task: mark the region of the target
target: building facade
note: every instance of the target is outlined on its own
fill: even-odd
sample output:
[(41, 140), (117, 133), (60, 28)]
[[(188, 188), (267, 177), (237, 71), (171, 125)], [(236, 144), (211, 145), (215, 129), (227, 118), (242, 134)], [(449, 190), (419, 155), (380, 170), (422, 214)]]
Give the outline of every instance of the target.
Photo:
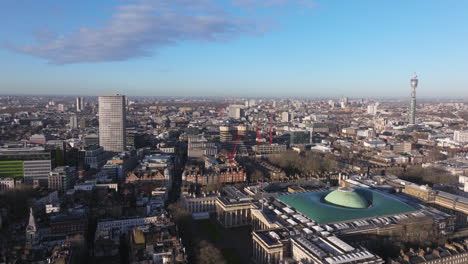
[(51, 151), (44, 150), (43, 148), (15, 148), (13, 149), (0, 149), (0, 177), (23, 178), (26, 184), (32, 184), (36, 181), (42, 186), (47, 186), (48, 175), (52, 168), (54, 161)]
[(121, 152), (125, 151), (126, 145), (126, 97), (123, 95), (108, 95), (106, 96), (99, 96), (99, 145), (104, 148), (105, 151), (114, 152)]
[(461, 143), (468, 143), (468, 131), (464, 131), (456, 130), (458, 131), (454, 131), (454, 135), (453, 137), (454, 141)]
[(83, 111), (84, 109), (84, 101), (83, 97), (77, 97), (76, 100), (76, 111), (79, 112)]
[(54, 170), (50, 172), (48, 180), (48, 188), (54, 190), (65, 191), (73, 188), (77, 178), (77, 172), (75, 168), (73, 167), (66, 166), (62, 166), (54, 169)]

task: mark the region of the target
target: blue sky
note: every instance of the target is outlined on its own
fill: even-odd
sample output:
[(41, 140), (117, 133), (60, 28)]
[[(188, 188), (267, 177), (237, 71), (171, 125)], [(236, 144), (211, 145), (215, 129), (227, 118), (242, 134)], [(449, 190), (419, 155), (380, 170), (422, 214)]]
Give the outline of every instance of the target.
[(2, 70), (0, 81), (0, 94), (50, 94), (95, 95), (110, 93), (158, 96), (198, 96), (202, 95), (223, 96), (348, 96), (352, 97), (383, 96), (406, 96), (410, 94), (409, 81), (414, 71), (420, 76), (419, 97), (452, 97), (459, 98), (468, 96), (468, 20), (466, 16), (468, 1), (412, 0), (377, 1), (373, 0), (145, 0), (93, 0), (71, 1), (49, 0), (3, 0), (0, 9), (0, 66)]

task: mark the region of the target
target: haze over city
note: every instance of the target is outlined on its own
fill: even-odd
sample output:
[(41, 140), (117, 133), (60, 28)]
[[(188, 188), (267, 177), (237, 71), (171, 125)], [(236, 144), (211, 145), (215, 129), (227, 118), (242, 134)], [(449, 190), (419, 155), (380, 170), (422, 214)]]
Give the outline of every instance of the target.
[(0, 94), (95, 95), (113, 93), (132, 95), (177, 96), (355, 96), (407, 96), (409, 92), (407, 84), (409, 77), (416, 71), (421, 77), (420, 97), (457, 97), (468, 95), (466, 72), (468, 25), (465, 12), (468, 8), (467, 1), (390, 1), (276, 0), (270, 1), (248, 0), (205, 0), (201, 1), (175, 0), (82, 1), (78, 2), (25, 0), (21, 1), (4, 1), (0, 10), (2, 47), (0, 51), (2, 73)]

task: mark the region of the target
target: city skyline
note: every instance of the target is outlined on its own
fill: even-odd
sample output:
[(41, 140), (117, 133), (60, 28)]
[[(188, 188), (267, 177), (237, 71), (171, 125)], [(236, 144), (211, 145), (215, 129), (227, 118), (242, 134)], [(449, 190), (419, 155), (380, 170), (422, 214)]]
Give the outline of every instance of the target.
[(468, 65), (468, 36), (467, 1), (413, 0), (101, 0), (97, 1), (5, 0), (0, 6), (0, 64), (2, 76), (0, 80), (0, 263), (11, 263), (280, 264), (435, 264), (468, 263)]
[[(63, 3), (26, 1), (21, 4), (11, 1), (6, 2), (0, 14), (5, 22), (0, 26), (4, 35), (0, 52), (5, 77), (0, 81), (0, 94), (81, 95), (96, 95), (119, 93), (131, 96), (232, 96), (365, 97), (386, 96), (409, 97), (408, 80), (414, 71), (423, 79), (417, 98), (442, 97), (460, 98), (468, 95), (463, 74), (466, 70), (464, 63), (468, 53), (463, 47), (468, 39), (465, 33), (468, 25), (463, 12), (468, 4), (461, 2), (446, 4), (435, 1), (394, 1), (390, 3), (378, 3), (371, 1), (294, 1), (278, 0), (265, 3), (253, 0), (211, 1), (108, 1), (99, 2)], [(17, 23), (18, 16), (27, 17), (23, 22)]]

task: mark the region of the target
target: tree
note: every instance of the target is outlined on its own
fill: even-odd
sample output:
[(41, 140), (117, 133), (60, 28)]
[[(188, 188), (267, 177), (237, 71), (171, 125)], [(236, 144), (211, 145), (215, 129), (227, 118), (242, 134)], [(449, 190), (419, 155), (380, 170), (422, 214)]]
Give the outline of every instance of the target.
[(226, 262), (220, 250), (217, 248), (211, 243), (205, 240), (202, 240), (198, 245), (198, 249), (197, 251), (198, 259), (197, 263), (202, 264), (225, 264)]
[(293, 151), (287, 151), (279, 154), (273, 155), (269, 157), (269, 162), (275, 165), (280, 167), (289, 175), (304, 174), (323, 173), (323, 172), (336, 170), (337, 166), (337, 163), (334, 156), (331, 154), (325, 154), (314, 152), (306, 152), (303, 156)]
[(434, 149), (430, 152), (429, 153), (428, 157), (430, 161), (437, 161), (444, 160), (448, 157), (446, 155), (442, 154), (439, 150), (435, 149)]
[(263, 180), (265, 177), (264, 173), (260, 170), (259, 169), (255, 169), (251, 175), (250, 173), (250, 181), (254, 181)]
[(182, 202), (177, 202), (169, 205), (167, 209), (169, 209), (168, 210), (174, 218), (174, 219), (177, 224), (181, 224), (183, 222), (187, 221), (187, 217), (190, 222), (191, 213), (190, 215), (190, 213), (184, 206)]
[(397, 168), (387, 169), (386, 174), (393, 175), (397, 176), (402, 179), (419, 184), (427, 184), (431, 185), (436, 184), (448, 184), (457, 182), (457, 177), (453, 176), (448, 172), (442, 169), (434, 168), (430, 167), (428, 168), (424, 168), (420, 166), (413, 166), (406, 169)]

